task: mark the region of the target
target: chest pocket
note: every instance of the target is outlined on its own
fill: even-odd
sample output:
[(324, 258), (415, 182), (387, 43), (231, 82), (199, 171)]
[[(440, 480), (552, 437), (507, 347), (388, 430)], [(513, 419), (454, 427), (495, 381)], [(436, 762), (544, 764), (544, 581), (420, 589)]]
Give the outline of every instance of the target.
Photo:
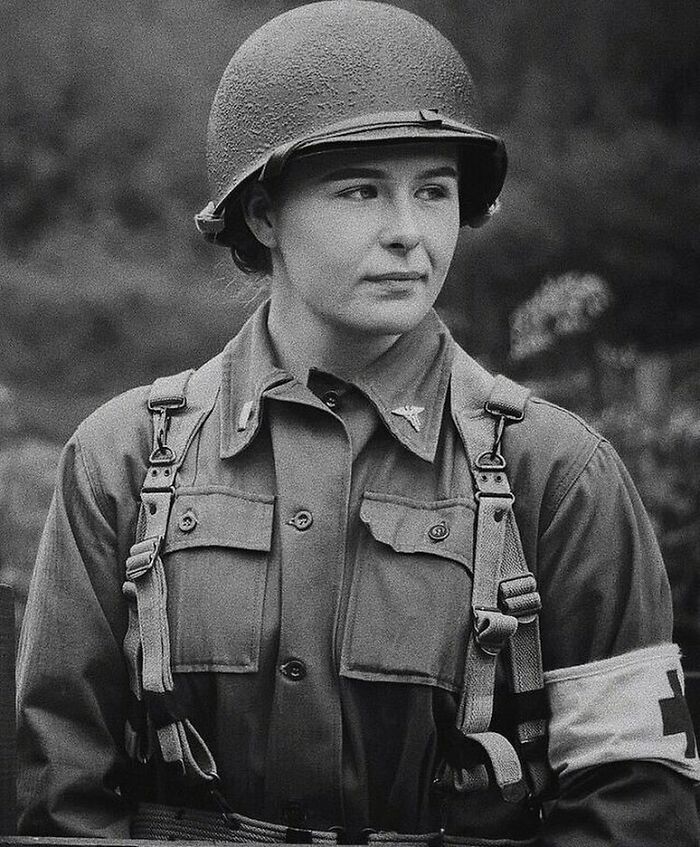
[(472, 549), (474, 512), (466, 500), (450, 500), (422, 503), (405, 498), (367, 492), (363, 499), (360, 516), (366, 531), (360, 540), (351, 590), (341, 661), (341, 675), (367, 680), (420, 683), (457, 691), (460, 685), (469, 623), (472, 580)]
[(171, 637), (172, 670), (186, 672), (208, 671), (245, 673), (257, 671), (260, 651), (263, 605), (268, 560), (272, 535), (274, 499), (223, 490), (209, 490), (180, 488), (177, 493), (170, 516), (163, 554), (168, 592), (168, 615)]

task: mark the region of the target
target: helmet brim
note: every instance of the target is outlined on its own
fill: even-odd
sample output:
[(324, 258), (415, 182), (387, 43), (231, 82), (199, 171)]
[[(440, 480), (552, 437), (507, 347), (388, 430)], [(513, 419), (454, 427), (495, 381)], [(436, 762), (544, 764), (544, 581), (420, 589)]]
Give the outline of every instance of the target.
[(290, 159), (341, 147), (355, 147), (370, 144), (383, 145), (402, 142), (431, 143), (451, 142), (458, 145), (460, 161), (460, 225), (480, 226), (500, 194), (507, 172), (507, 156), (503, 140), (498, 136), (458, 122), (432, 111), (422, 110), (418, 112), (376, 114), (326, 127), (317, 132), (291, 141), (263, 154), (231, 185), (196, 218), (198, 228), (206, 235), (220, 230), (225, 206), (240, 189), (251, 180), (270, 181), (280, 177)]

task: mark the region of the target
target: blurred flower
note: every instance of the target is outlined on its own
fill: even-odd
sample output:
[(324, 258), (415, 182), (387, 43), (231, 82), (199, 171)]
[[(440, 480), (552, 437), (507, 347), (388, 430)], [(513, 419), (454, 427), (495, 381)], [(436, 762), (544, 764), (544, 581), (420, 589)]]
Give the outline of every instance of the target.
[(550, 349), (558, 340), (564, 337), (587, 332), (599, 316), (603, 314), (610, 304), (612, 297), (609, 285), (597, 274), (570, 271), (555, 277), (548, 277), (532, 296), (517, 308), (511, 317), (511, 358), (517, 362)]

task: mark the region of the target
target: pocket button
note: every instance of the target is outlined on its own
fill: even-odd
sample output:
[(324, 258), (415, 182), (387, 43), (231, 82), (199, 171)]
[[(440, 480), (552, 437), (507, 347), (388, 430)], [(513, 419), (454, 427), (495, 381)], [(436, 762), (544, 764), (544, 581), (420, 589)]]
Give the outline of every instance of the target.
[(178, 527), (182, 532), (189, 533), (196, 527), (198, 521), (194, 512), (190, 508), (180, 516), (178, 523)]
[(429, 538), (432, 542), (439, 542), (444, 540), (449, 536), (450, 532), (449, 528), (444, 521), (443, 521), (430, 527), (427, 534)]
[(325, 393), (322, 397), (322, 401), (330, 410), (337, 411), (340, 405), (339, 400), (339, 396), (337, 392), (330, 390)]
[(280, 668), (281, 673), (288, 679), (292, 681), (300, 681), (304, 679), (307, 673), (307, 670), (304, 662), (298, 659), (291, 659), (281, 665)]
[(308, 530), (311, 526), (313, 522), (313, 516), (311, 512), (307, 510), (299, 510), (288, 522), (288, 524), (296, 528), (297, 530), (302, 532)]

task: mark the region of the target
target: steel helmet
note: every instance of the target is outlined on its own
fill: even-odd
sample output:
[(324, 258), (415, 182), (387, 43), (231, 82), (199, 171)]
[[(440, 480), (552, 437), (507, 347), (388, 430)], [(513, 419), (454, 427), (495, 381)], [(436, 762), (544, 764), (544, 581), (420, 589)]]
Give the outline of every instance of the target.
[(486, 219), (501, 190), (507, 168), (503, 140), (475, 126), (474, 87), (466, 65), (451, 43), (425, 20), (405, 10), (370, 0), (325, 0), (286, 11), (256, 30), (234, 54), (222, 77), (212, 105), (208, 127), (207, 161), (213, 199), (195, 218), (199, 230), (208, 240), (227, 245), (225, 208), (249, 179), (269, 179), (279, 176), (290, 157), (306, 151), (339, 145), (408, 140), (457, 142), (461, 148), (460, 223), (478, 226)]

